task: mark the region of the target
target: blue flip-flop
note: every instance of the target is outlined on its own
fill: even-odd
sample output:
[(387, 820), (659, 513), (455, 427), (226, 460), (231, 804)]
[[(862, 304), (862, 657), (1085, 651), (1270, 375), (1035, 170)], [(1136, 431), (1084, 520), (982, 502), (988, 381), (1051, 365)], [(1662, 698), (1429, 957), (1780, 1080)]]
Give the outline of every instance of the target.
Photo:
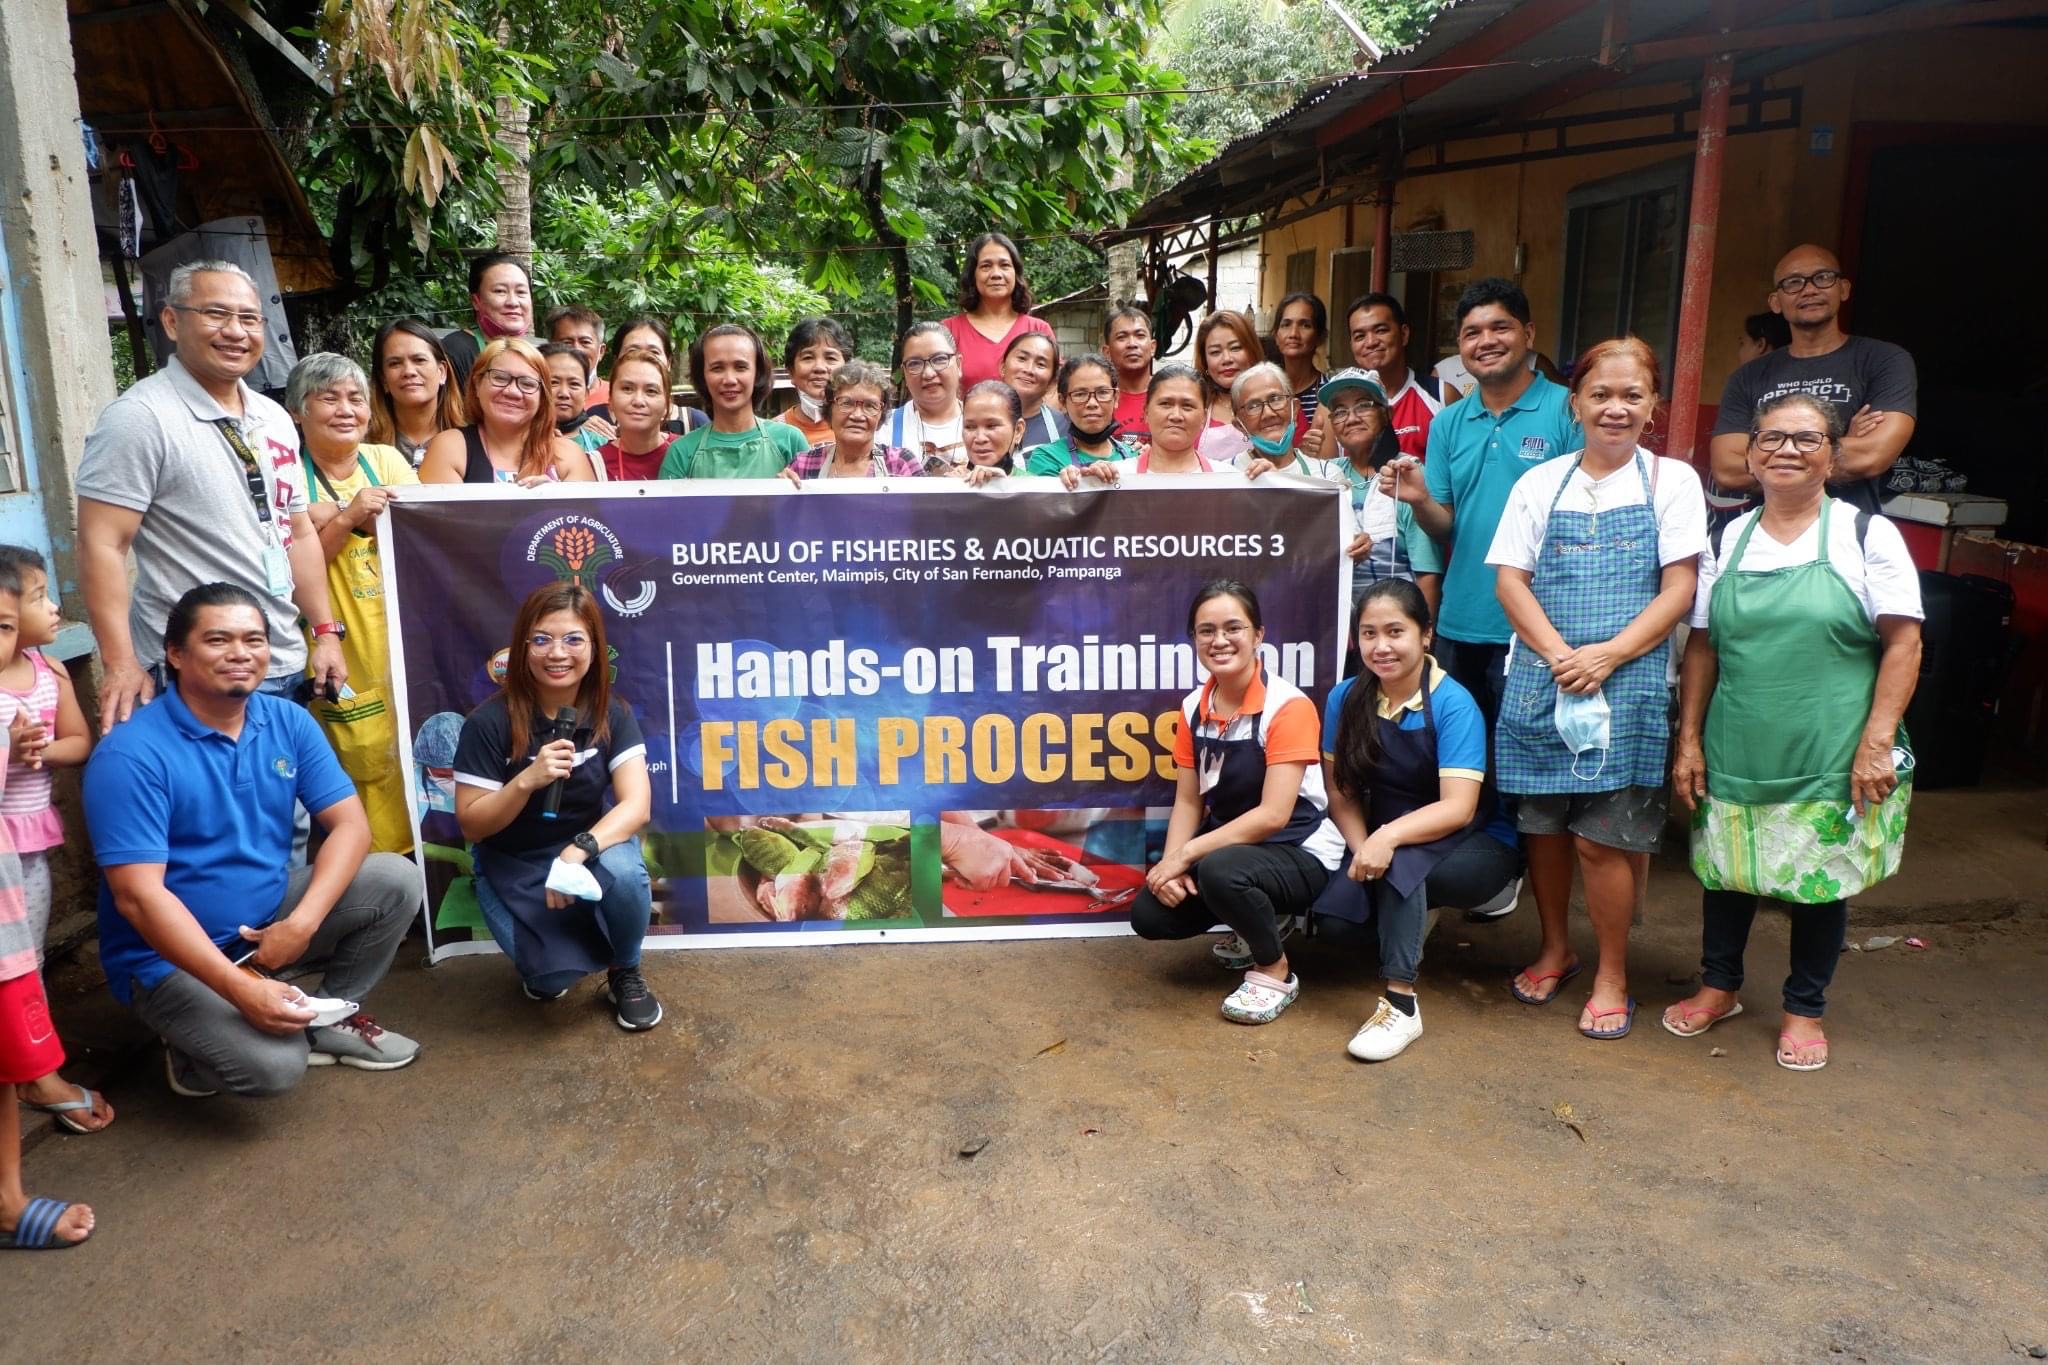
[(12, 1234), (0, 1233), (0, 1249), (68, 1249), (78, 1243), (55, 1239), (55, 1229), (66, 1211), (73, 1206), (71, 1202), (39, 1197), (30, 1200), (24, 1209), (16, 1228)]
[[(1631, 1031), (1637, 1003), (1632, 997), (1625, 997), (1625, 1007), (1608, 1010), (1593, 1010), (1589, 1004), (1588, 1009), (1594, 1021), (1593, 1027), (1580, 1027), (1582, 1035), (1595, 1040), (1615, 1040), (1626, 1036)], [(1602, 1029), (1598, 1027), (1598, 1020), (1624, 1014), (1624, 1023), (1617, 1029)]]
[(1545, 1005), (1556, 999), (1566, 985), (1581, 972), (1583, 963), (1575, 963), (1562, 972), (1537, 974), (1528, 972), (1526, 968), (1517, 975), (1528, 975), (1533, 983), (1540, 985), (1548, 981), (1555, 981), (1555, 985), (1548, 996), (1539, 997), (1524, 993), (1516, 983), (1514, 975), (1510, 977), (1510, 992), (1517, 1000), (1527, 1005)]

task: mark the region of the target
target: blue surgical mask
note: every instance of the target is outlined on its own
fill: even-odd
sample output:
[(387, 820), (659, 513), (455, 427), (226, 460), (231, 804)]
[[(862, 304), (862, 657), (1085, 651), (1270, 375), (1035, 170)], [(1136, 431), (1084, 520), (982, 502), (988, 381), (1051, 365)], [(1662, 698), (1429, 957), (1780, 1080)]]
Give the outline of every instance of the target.
[[(1571, 693), (1559, 688), (1556, 699), (1554, 721), (1561, 739), (1574, 756), (1571, 774), (1579, 781), (1596, 780), (1602, 771), (1611, 740), (1611, 710), (1601, 690), (1585, 695)], [(1596, 749), (1600, 754), (1599, 766), (1593, 774), (1582, 774), (1578, 770), (1580, 756)]]
[(1261, 455), (1270, 460), (1277, 461), (1287, 456), (1293, 450), (1295, 429), (1291, 424), (1285, 437), (1277, 441), (1257, 435), (1249, 435), (1249, 441), (1253, 448)]

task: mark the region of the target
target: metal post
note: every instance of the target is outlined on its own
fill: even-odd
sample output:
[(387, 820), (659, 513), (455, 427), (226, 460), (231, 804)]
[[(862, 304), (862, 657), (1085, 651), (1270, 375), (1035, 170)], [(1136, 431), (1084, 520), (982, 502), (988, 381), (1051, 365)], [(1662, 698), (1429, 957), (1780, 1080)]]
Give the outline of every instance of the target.
[(1391, 260), (1391, 245), (1394, 199), (1394, 181), (1381, 180), (1376, 198), (1374, 240), (1371, 270), (1371, 289), (1376, 292), (1384, 292), (1388, 289)]
[[(1732, 55), (1724, 53), (1710, 57), (1705, 67), (1699, 117), (1671, 403), (1665, 455), (1703, 465), (1695, 445), (1718, 223), (1732, 74)], [(1727, 6), (1716, 4), (1717, 19)]]

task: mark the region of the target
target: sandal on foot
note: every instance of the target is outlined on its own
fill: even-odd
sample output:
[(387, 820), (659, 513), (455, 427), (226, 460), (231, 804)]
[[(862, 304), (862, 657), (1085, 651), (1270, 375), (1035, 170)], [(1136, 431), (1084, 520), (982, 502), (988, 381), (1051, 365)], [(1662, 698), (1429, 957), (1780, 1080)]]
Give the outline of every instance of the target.
[[(1825, 1067), (1829, 1059), (1827, 1050), (1828, 1041), (1825, 1037), (1806, 1039), (1795, 1039), (1789, 1034), (1781, 1033), (1776, 1054), (1776, 1063), (1784, 1069), (1801, 1072), (1816, 1071)], [(1820, 1046), (1823, 1050), (1817, 1061), (1803, 1062), (1788, 1059), (1788, 1055), (1796, 1059), (1802, 1051)]]
[(78, 1112), (91, 1113), (97, 1110), (101, 1098), (90, 1088), (74, 1084), (81, 1098), (49, 1104), (44, 1104), (21, 1099), (22, 1107), (52, 1115), (56, 1123), (71, 1133), (86, 1135), (98, 1132), (111, 1125), (112, 1119), (96, 1128), (83, 1125), (69, 1115)]
[(39, 1197), (28, 1200), (14, 1232), (0, 1234), (0, 1249), (67, 1249), (79, 1243), (56, 1238), (55, 1231), (66, 1212), (73, 1207), (71, 1202)]
[(1525, 969), (1516, 975), (1529, 977), (1533, 985), (1539, 986), (1546, 982), (1556, 982), (1548, 995), (1537, 996), (1526, 993), (1519, 987), (1514, 976), (1510, 978), (1510, 991), (1517, 1000), (1528, 1005), (1542, 1005), (1554, 1000), (1566, 984), (1579, 975), (1583, 965), (1575, 962), (1563, 971), (1544, 973), (1533, 973)]
[[(1716, 1024), (1742, 1013), (1743, 1007), (1740, 1001), (1736, 1001), (1726, 1010), (1717, 1011), (1707, 1008), (1687, 1009), (1682, 1001), (1671, 1007), (1678, 1010), (1681, 1020), (1688, 1026), (1684, 1028), (1674, 1027), (1667, 1013), (1659, 1018), (1667, 1031), (1682, 1038), (1694, 1037), (1705, 1033)], [(1694, 1027), (1691, 1021), (1706, 1016), (1706, 1022)]]
[[(1615, 1040), (1626, 1036), (1631, 1030), (1637, 1003), (1632, 997), (1627, 997), (1624, 1006), (1606, 1010), (1597, 1010), (1588, 1005), (1588, 1012), (1593, 1022), (1590, 1026), (1580, 1026), (1580, 1032), (1586, 1037), (1596, 1040)], [(1617, 1028), (1601, 1028), (1599, 1020), (1623, 1015), (1623, 1023)]]
[(1256, 969), (1247, 973), (1242, 984), (1222, 1003), (1221, 1012), (1226, 1019), (1243, 1024), (1267, 1024), (1278, 1018), (1299, 995), (1298, 975), (1292, 974), (1284, 982)]

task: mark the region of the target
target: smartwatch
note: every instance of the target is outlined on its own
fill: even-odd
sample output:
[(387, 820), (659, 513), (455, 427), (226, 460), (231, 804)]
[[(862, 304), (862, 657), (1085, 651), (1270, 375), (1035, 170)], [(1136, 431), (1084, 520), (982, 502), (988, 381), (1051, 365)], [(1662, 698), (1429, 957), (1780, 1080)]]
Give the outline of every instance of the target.
[(601, 847), (593, 834), (586, 830), (575, 835), (570, 842), (574, 846), (583, 852), (588, 859), (595, 860), (601, 854)]

